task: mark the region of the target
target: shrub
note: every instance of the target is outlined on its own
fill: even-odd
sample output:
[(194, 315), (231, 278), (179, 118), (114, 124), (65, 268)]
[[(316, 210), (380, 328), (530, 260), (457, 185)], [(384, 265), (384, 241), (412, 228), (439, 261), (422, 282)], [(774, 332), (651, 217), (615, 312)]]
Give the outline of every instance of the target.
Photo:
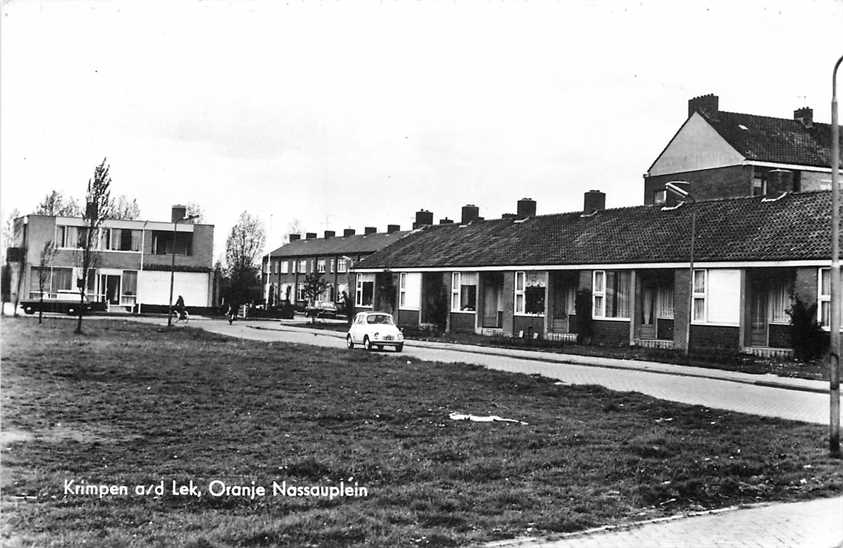
[(790, 316), (791, 334), (791, 344), (796, 358), (802, 361), (810, 361), (820, 357), (827, 351), (828, 338), (816, 320), (817, 303), (806, 305), (798, 296), (794, 295), (792, 300), (793, 304), (786, 313)]

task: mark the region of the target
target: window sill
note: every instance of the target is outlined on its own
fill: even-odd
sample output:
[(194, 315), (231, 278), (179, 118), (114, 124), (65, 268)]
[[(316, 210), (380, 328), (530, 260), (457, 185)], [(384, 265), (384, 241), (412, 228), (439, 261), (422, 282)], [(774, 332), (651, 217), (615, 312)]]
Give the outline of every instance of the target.
[(600, 317), (594, 316), (591, 320), (606, 321), (628, 322), (629, 322), (631, 318), (617, 317)]
[(450, 313), (463, 314), (476, 314), (476, 311), (466, 310), (451, 310)]
[(737, 328), (741, 326), (737, 323), (724, 323), (702, 322), (692, 322), (690, 326), (709, 327), (732, 327)]
[(519, 313), (515, 312), (513, 316), (519, 317), (540, 318), (544, 318), (545, 316), (544, 314), (532, 313)]

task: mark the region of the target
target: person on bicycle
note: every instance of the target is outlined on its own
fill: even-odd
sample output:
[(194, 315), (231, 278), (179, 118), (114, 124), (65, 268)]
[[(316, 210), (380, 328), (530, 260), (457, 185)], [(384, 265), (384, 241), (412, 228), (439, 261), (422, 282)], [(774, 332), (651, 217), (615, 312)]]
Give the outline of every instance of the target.
[(237, 305), (233, 301), (228, 303), (228, 307), (226, 312), (226, 316), (230, 324), (230, 326), (237, 317)]
[(178, 315), (178, 320), (187, 320), (187, 312), (184, 301), (183, 296), (179, 295), (175, 304), (174, 308)]

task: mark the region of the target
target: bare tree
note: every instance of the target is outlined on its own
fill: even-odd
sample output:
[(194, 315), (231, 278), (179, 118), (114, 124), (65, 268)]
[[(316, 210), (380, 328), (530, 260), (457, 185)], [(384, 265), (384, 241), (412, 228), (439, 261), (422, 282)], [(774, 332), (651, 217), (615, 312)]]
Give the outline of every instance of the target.
[(82, 211), (78, 201), (72, 197), (68, 197), (56, 190), (52, 190), (36, 207), (35, 214), (39, 215), (62, 216), (77, 217), (82, 216)]
[(204, 223), (204, 213), (201, 206), (196, 202), (187, 202), (186, 209), (187, 209), (186, 214), (188, 216), (196, 216), (193, 222), (199, 224)]
[(250, 302), (260, 296), (260, 266), (259, 262), (265, 242), (265, 233), (262, 222), (256, 217), (245, 211), (240, 216), (237, 223), (233, 226), (226, 241), (225, 258), (225, 274), (228, 279), (228, 292), (227, 299), (230, 303), (233, 300), (241, 303)]
[(134, 220), (140, 217), (140, 209), (136, 199), (130, 199), (124, 195), (120, 195), (112, 200), (110, 208), (111, 210), (111, 219), (128, 220)]
[(16, 219), (21, 216), (19, 210), (13, 209), (11, 213), (6, 218), (3, 225), (0, 246), (0, 253), (2, 253), (2, 273), (0, 273), (0, 304), (0, 315), (5, 315), (5, 304), (10, 301), (11, 293), (11, 267), (8, 261), (7, 252), (7, 248), (12, 244)]
[[(303, 284), (303, 290), (305, 297), (311, 307), (315, 307), (316, 300), (324, 293), (328, 286), (328, 282), (323, 277), (321, 273), (313, 272), (305, 276)], [(316, 312), (314, 309), (311, 313), (311, 323), (315, 324)]]
[(96, 248), (100, 228), (104, 220), (110, 217), (110, 209), (111, 201), (110, 192), (111, 178), (109, 173), (110, 168), (105, 159), (96, 167), (93, 178), (89, 179), (86, 194), (86, 205), (83, 217), (86, 226), (80, 230), (79, 239), (80, 248), (79, 253), (79, 261), (82, 271), (78, 283), (80, 294), (80, 306), (78, 312), (77, 326), (75, 331), (78, 335), (82, 333), (82, 319), (85, 307), (85, 297), (90, 269), (94, 267), (97, 259)]
[(57, 252), (57, 247), (53, 241), (46, 241), (41, 251), (38, 270), (38, 276), (39, 298), (40, 302), (39, 311), (39, 325), (42, 321), (44, 304), (44, 296), (45, 284), (49, 284), (51, 277), (51, 270), (53, 262)]

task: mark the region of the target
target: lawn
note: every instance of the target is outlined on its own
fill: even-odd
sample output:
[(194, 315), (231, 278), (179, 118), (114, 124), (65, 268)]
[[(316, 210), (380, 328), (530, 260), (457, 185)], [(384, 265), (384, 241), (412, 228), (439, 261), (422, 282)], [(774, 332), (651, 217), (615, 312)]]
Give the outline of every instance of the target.
[[(665, 402), (635, 393), (618, 393), (594, 386), (566, 386), (541, 377), (498, 372), (473, 366), (423, 362), (400, 355), (341, 351), (288, 344), (239, 341), (184, 327), (173, 330), (114, 320), (88, 320), (84, 336), (73, 336), (71, 320), (49, 319), (41, 326), (31, 319), (4, 319), (2, 324), (3, 434), (2, 509), (3, 545), (337, 546), (452, 546), (527, 535), (542, 535), (742, 503), (813, 498), (843, 493), (841, 461), (826, 458), (827, 436), (823, 427)], [(272, 495), (272, 481), (293, 486), (359, 485), (369, 496), (333, 498)], [(166, 486), (165, 494), (94, 495), (66, 494), (65, 481), (90, 484)], [(215, 479), (231, 485), (266, 486), (266, 496), (210, 495), (208, 485)], [(450, 412), (498, 415), (528, 424), (452, 421)], [(202, 497), (171, 495), (171, 481), (187, 485), (191, 479), (202, 492)]]

